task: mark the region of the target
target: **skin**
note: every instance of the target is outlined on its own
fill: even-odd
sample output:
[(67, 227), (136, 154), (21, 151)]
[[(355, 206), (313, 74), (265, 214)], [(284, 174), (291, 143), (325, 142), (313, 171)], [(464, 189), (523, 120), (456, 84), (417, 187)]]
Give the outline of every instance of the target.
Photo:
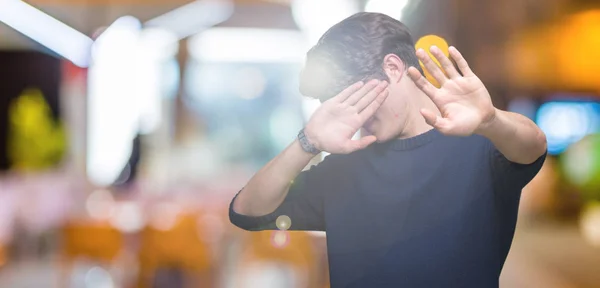
[[(533, 162), (546, 152), (546, 139), (544, 133), (529, 119), (521, 115), (499, 110), (493, 106), (490, 95), (482, 82), (471, 70), (467, 62), (456, 48), (450, 47), (448, 51), (461, 73), (454, 66), (438, 47), (432, 46), (430, 51), (441, 64), (443, 70), (438, 67), (423, 49), (417, 50), (417, 56), (442, 87), (437, 88), (424, 78), (415, 67), (406, 67), (399, 57), (392, 54), (386, 55), (382, 64), (389, 81), (373, 80), (367, 83), (357, 82), (322, 104), (313, 115), (305, 128), (305, 133), (309, 141), (320, 150), (335, 154), (346, 154), (365, 148), (376, 141), (383, 142), (397, 138), (409, 138), (426, 132), (434, 128), (448, 136), (466, 136), (477, 134), (487, 137), (506, 158), (516, 163), (528, 164)], [(261, 169), (248, 183), (239, 194), (232, 208), (238, 213), (251, 216), (261, 216), (273, 212), (283, 201), (289, 190), (290, 184), (314, 156), (304, 151), (297, 139)], [(361, 139), (352, 141), (352, 137), (361, 127), (364, 133)]]

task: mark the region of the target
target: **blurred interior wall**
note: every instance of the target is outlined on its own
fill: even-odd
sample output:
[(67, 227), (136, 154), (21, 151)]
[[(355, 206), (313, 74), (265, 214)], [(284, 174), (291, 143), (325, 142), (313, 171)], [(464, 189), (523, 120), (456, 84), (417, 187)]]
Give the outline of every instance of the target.
[(534, 26), (549, 22), (568, 12), (568, 7), (573, 7), (575, 1), (565, 0), (514, 0), (492, 1), (468, 0), (453, 0), (454, 5), (456, 29), (456, 45), (467, 59), (471, 67), (486, 85), (497, 107), (505, 109), (511, 94), (516, 94), (513, 87), (509, 86), (510, 65), (506, 60), (506, 44), (515, 34)]

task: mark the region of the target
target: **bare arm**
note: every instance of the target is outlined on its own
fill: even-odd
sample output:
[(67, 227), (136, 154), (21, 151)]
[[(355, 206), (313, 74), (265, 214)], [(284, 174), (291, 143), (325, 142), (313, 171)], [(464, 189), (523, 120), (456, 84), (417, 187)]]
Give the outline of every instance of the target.
[(546, 152), (547, 147), (545, 134), (531, 120), (524, 116), (516, 113), (497, 110), (495, 115), (491, 121), (481, 128), (479, 133), (491, 140), (495, 147), (510, 161), (521, 164), (531, 164)]
[[(386, 82), (372, 81), (367, 84), (358, 83), (349, 87), (333, 98), (323, 103), (311, 118), (305, 129), (306, 138), (319, 150), (337, 154), (349, 153), (366, 147), (377, 140), (374, 136), (367, 136), (357, 140), (350, 139), (369, 117), (371, 117), (380, 106), (388, 95)], [(297, 177), (314, 156), (314, 155), (304, 151), (299, 141), (295, 139), (293, 143), (261, 169), (248, 183), (237, 196), (232, 205), (234, 212), (247, 216), (257, 217), (266, 215), (274, 211), (283, 203), (289, 191), (291, 182)]]
[(262, 168), (255, 175), (242, 190), (234, 202), (233, 207), (236, 212), (242, 214), (250, 216), (261, 216), (273, 212), (283, 201), (289, 190), (290, 184), (315, 155), (305, 152), (297, 139), (291, 144), (284, 151), (273, 159)]

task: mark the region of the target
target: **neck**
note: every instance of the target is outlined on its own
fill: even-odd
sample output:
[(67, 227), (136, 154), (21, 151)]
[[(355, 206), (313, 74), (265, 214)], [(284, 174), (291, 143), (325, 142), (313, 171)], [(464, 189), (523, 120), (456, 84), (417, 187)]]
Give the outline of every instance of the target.
[(429, 97), (416, 87), (415, 87), (414, 92), (410, 94), (417, 97), (413, 97), (414, 101), (408, 103), (407, 116), (406, 121), (399, 137), (400, 139), (414, 137), (429, 131), (434, 128), (428, 124), (427, 124), (420, 112), (421, 109), (427, 109), (437, 114), (440, 114), (439, 110)]

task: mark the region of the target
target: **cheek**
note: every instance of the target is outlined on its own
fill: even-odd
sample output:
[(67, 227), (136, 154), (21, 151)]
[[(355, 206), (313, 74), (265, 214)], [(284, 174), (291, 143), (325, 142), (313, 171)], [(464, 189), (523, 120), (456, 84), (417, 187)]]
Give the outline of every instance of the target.
[(379, 120), (385, 120), (383, 121), (398, 119), (400, 115), (400, 114), (393, 109), (392, 108), (388, 103), (384, 103), (381, 107), (377, 112), (376, 115)]
[(398, 103), (398, 99), (396, 98), (388, 97), (382, 104), (380, 109), (382, 116), (391, 120), (397, 118), (401, 116), (398, 107), (400, 107), (400, 103)]

